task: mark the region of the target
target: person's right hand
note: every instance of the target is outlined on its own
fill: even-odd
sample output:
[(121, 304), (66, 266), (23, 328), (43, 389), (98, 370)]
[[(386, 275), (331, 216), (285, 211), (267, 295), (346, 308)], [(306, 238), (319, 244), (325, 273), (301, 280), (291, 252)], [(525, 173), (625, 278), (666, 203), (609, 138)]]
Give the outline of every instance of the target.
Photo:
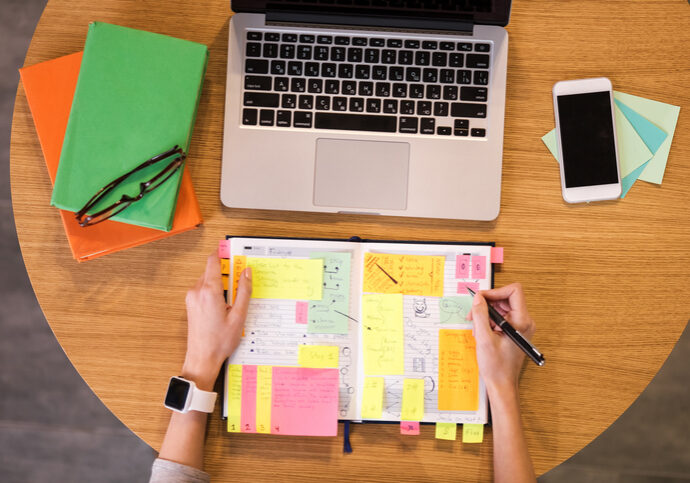
[(468, 319), (473, 321), (479, 371), (489, 391), (517, 390), (519, 375), (526, 354), (489, 318), (487, 301), (517, 330), (529, 340), (535, 332), (535, 324), (528, 312), (522, 286), (518, 283), (514, 283), (497, 289), (481, 291), (474, 297), (472, 311), (468, 315)]

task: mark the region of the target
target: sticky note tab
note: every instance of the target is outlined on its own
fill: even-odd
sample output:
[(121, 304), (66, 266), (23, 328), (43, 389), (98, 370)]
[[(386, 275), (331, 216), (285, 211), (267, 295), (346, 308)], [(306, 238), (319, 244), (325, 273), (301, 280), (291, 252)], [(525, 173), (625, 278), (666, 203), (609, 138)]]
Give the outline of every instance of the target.
[(308, 310), (308, 302), (304, 301), (296, 301), (296, 323), (301, 324), (307, 324)]
[(373, 293), (417, 295), (435, 296), (439, 297), (443, 296), (443, 288), (445, 256), (402, 255), (365, 253), (363, 291)]
[(457, 423), (437, 422), (435, 430), (435, 439), (452, 440), (456, 440), (457, 432)]
[(246, 257), (241, 255), (237, 255), (233, 257), (233, 291), (231, 300), (233, 304), (236, 297), (237, 289), (240, 277), (242, 272), (246, 267)]
[(366, 377), (364, 383), (362, 399), (362, 412), (361, 417), (364, 419), (378, 419), (382, 418), (383, 401), (384, 391), (384, 378), (380, 377)]
[(339, 346), (334, 346), (300, 345), (298, 349), (298, 365), (302, 367), (317, 368), (338, 368), (338, 364)]
[(362, 298), (362, 313), (364, 364), (364, 371), (366, 375), (404, 375), (404, 342), (403, 319), (403, 294), (365, 294)]
[(477, 411), (479, 404), (479, 387), (478, 368), (476, 358), (476, 344), (471, 330), (460, 330), (440, 329), (439, 334), (439, 353), (438, 410), (444, 411)]
[(458, 282), (458, 286), (457, 293), (463, 295), (470, 295), (470, 294), (467, 290), (467, 288), (469, 288), (475, 292), (475, 293), (479, 291), (479, 283), (475, 282)]
[(242, 393), (241, 402), (242, 406), (241, 415), (241, 431), (248, 433), (256, 433), (257, 381), (257, 366), (253, 365), (244, 365), (242, 368)]
[(257, 385), (256, 408), (256, 432), (267, 434), (271, 434), (271, 418), (272, 396), (272, 366), (257, 366)]
[(221, 259), (229, 259), (230, 257), (230, 241), (228, 240), (221, 240), (220, 242), (219, 240), (218, 257)]
[(323, 271), (322, 261), (315, 259), (291, 259), (247, 257), (247, 266), (252, 268), (252, 298), (312, 300), (322, 300)]
[(222, 259), (220, 260), (221, 270), (221, 274), (222, 274), (226, 275), (230, 273), (230, 261), (227, 259)]
[(483, 436), (484, 424), (474, 424), (464, 423), (463, 428), (462, 443), (481, 443), (483, 440)]
[(472, 272), (471, 277), (477, 279), (482, 279), (486, 278), (486, 256), (478, 256), (476, 255), (471, 257)]
[(401, 420), (418, 421), (422, 420), (424, 416), (424, 379), (410, 379), (406, 378), (403, 382), (403, 392), (402, 401)]
[(350, 287), (351, 253), (329, 252), (314, 252), (310, 254), (310, 258), (321, 260), (323, 265), (323, 296), (321, 302), (313, 302), (309, 303), (308, 324), (308, 333), (324, 333), (347, 334), (349, 326)]
[(417, 421), (401, 421), (400, 428), (401, 434), (406, 435), (420, 435), (420, 423)]
[(241, 432), (241, 426), (242, 391), (242, 375), (243, 371), (241, 365), (232, 364), (228, 366), (226, 383), (227, 391), (228, 410), (227, 419), (227, 432)]
[(491, 263), (493, 263), (498, 264), (503, 263), (504, 258), (504, 248), (502, 247), (491, 247)]
[(337, 436), (338, 403), (339, 391), (339, 371), (335, 369), (321, 369), (286, 367), (273, 367), (273, 378), (271, 432), (275, 434), (312, 436)]
[(473, 297), (468, 295), (461, 296), (442, 297), (439, 302), (440, 314), (440, 322), (443, 324), (466, 324), (471, 322), (467, 321), (466, 317), (471, 311)]
[(466, 254), (461, 255), (457, 255), (456, 260), (456, 278), (460, 279), (463, 278), (469, 278), (470, 264), (470, 255)]

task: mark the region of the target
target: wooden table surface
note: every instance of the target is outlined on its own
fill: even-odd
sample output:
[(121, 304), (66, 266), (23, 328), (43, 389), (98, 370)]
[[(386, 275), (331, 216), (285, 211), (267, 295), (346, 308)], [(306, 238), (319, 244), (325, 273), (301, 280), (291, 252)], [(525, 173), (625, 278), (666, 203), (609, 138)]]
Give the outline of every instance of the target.
[[(637, 182), (625, 200), (570, 207), (561, 198), (558, 166), (539, 139), (554, 126), (550, 87), (560, 79), (608, 76), (616, 89), (687, 108), (689, 96), (690, 9), (685, 1), (515, 1), (509, 26), (510, 42), (501, 213), (494, 223), (241, 210), (222, 207), (219, 198), (229, 11), (228, 1), (77, 1), (51, 0), (37, 26), (25, 63), (29, 65), (81, 50), (90, 21), (104, 21), (179, 37), (209, 45), (210, 57), (188, 164), (206, 223), (199, 229), (81, 264), (72, 259), (57, 210), (49, 206), (51, 187), (22, 86), (18, 87), (11, 137), (11, 185), (17, 231), (28, 273), (46, 318), (72, 363), (101, 400), (132, 430), (155, 449), (159, 449), (170, 414), (161, 404), (169, 376), (177, 374), (184, 356), (186, 339), (184, 295), (203, 269), (205, 257), (225, 234), (241, 236), (351, 237), (426, 240), (494, 241), (505, 248), (506, 260), (496, 273), (496, 285), (522, 281), (537, 328), (535, 343), (549, 359), (545, 367), (526, 366), (521, 380), (523, 418), (529, 448), (538, 474), (544, 473), (578, 451), (603, 431), (634, 401), (658, 370), (676, 342), (690, 314), (690, 222), (687, 208), (690, 197), (690, 124), (682, 110), (662, 186)], [(217, 411), (210, 419), (205, 468), (218, 480), (324, 479), (395, 481), (450, 480), (484, 481), (491, 479), (491, 431), (480, 446), (435, 440), (432, 426), (423, 427), (420, 437), (400, 437), (398, 425), (357, 425), (352, 432), (353, 454), (342, 454), (342, 438), (306, 438), (226, 433)]]

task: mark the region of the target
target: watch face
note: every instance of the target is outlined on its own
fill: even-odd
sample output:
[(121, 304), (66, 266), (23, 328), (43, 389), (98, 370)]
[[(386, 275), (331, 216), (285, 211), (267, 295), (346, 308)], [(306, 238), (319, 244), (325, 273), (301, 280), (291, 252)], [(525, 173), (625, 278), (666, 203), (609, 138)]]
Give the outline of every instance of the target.
[(173, 377), (170, 382), (165, 400), (165, 405), (176, 410), (180, 411), (184, 410), (189, 391), (191, 386), (190, 383), (181, 379)]

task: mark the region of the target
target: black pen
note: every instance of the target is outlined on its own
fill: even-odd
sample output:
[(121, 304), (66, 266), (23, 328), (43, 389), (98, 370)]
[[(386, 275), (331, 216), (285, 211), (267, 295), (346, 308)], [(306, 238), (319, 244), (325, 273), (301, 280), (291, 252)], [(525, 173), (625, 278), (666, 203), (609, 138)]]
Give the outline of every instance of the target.
[[(543, 356), (528, 340), (524, 338), (520, 332), (514, 329), (509, 323), (491, 304), (487, 303), (490, 317), (514, 343), (531, 359), (539, 366), (543, 366), (545, 361)], [(473, 290), (466, 286), (467, 291), (474, 297), (476, 294)]]

